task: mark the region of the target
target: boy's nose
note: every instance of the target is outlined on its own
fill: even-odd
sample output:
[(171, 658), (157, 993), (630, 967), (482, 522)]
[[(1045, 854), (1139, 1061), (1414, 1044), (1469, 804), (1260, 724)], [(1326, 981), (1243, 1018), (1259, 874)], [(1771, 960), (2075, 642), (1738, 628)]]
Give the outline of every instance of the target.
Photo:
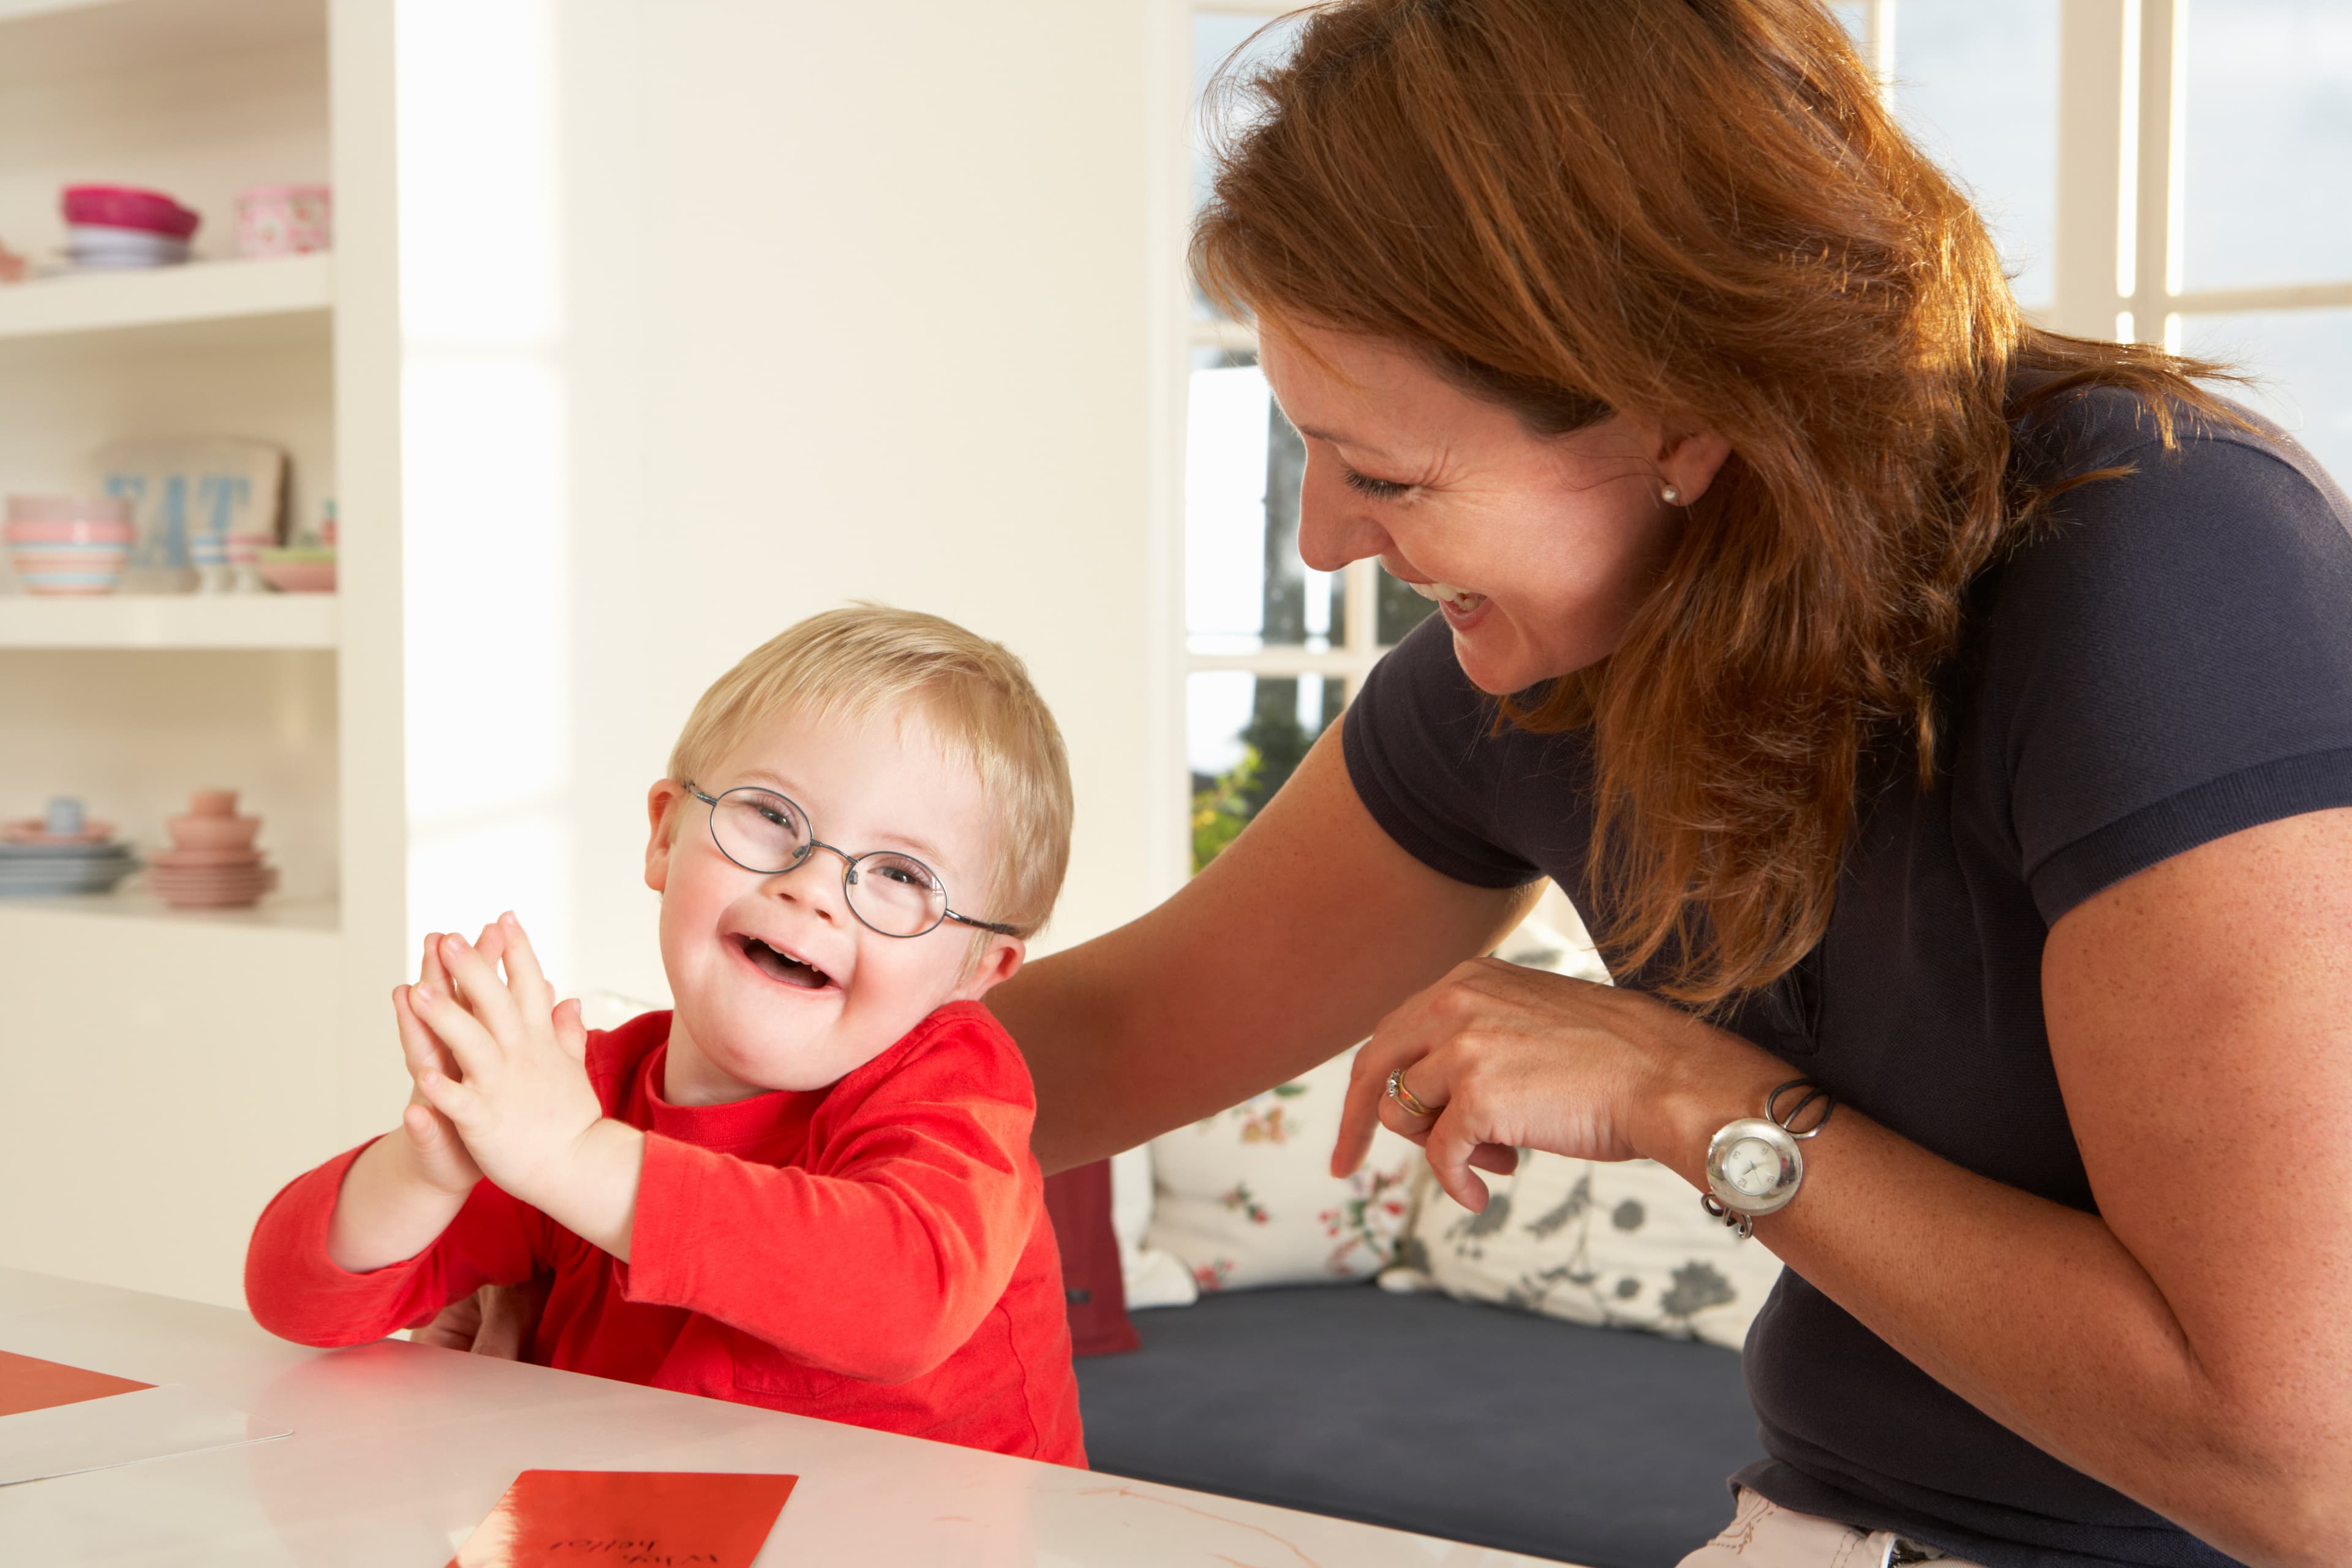
[(768, 889), (772, 896), (803, 904), (821, 918), (836, 924), (847, 917), (845, 879), (847, 868), (845, 856), (839, 868), (821, 859), (814, 850), (832, 848), (820, 843), (796, 868), (768, 877)]

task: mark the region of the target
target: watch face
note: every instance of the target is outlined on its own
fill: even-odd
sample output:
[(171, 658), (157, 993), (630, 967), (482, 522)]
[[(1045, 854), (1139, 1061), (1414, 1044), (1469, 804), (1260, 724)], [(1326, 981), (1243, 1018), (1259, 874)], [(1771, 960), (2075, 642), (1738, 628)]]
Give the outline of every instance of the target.
[(1781, 1162), (1778, 1150), (1760, 1138), (1744, 1137), (1733, 1142), (1724, 1154), (1720, 1164), (1726, 1178), (1737, 1191), (1752, 1197), (1760, 1197), (1771, 1192), (1780, 1180)]

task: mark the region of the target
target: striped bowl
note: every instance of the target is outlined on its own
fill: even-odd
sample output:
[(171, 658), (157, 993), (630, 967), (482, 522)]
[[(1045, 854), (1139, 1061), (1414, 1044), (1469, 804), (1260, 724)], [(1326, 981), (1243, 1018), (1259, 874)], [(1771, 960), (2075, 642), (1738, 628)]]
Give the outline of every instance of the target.
[(131, 552), (125, 543), (44, 542), (20, 543), (9, 542), (8, 553), (12, 569), (31, 594), (48, 595), (98, 595), (113, 592), (120, 580)]

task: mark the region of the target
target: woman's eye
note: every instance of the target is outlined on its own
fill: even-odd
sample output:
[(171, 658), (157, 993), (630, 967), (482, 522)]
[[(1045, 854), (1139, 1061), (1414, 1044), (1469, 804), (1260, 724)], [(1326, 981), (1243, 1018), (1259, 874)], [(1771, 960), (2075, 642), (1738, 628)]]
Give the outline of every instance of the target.
[(1372, 499), (1392, 499), (1405, 493), (1414, 487), (1408, 484), (1373, 478), (1342, 465), (1341, 477), (1347, 485), (1360, 493)]

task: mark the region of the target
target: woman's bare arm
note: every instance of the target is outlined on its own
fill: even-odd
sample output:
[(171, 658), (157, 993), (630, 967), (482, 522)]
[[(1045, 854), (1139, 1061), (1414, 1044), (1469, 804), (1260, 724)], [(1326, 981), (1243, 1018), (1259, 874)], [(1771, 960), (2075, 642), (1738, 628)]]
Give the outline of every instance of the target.
[[(1757, 1222), (1757, 1238), (1898, 1352), (1996, 1420), (2246, 1563), (2276, 1568), (2340, 1565), (2352, 1527), (2352, 1323), (2342, 1309), (2352, 1281), (2352, 809), (2274, 821), (2190, 849), (2097, 893), (2054, 923), (2042, 959), (2050, 1051), (2099, 1211), (2086, 1214), (1965, 1170), (1853, 1110), (1842, 1110), (1807, 1148), (1805, 1183), (1794, 1204)], [(1493, 1142), (1603, 1159), (1654, 1157), (1704, 1191), (1703, 1153), (1715, 1128), (1761, 1108), (1773, 1087), (1801, 1070), (1652, 997), (1490, 962), (1470, 963), (1383, 1020), (1356, 1066), (1337, 1162), (1360, 1161), (1374, 1118), (1425, 1143), (1441, 1184), (1474, 1207), (1484, 1198), (1464, 1165), (1475, 1147)], [(1397, 1066), (1434, 1118), (1412, 1118), (1379, 1087)]]
[(1490, 950), (1527, 910), (1534, 889), (1479, 889), (1431, 870), (1398, 846), (1370, 816), (1349, 780), (1335, 722), (1259, 816), (1213, 863), (1170, 900), (1121, 929), (1034, 963), (990, 994), (989, 1004), (1026, 1053), (1038, 1091), (1034, 1149), (1048, 1173), (1125, 1149), (1288, 1079), (1368, 1036), (1381, 1016), (1465, 958)]

